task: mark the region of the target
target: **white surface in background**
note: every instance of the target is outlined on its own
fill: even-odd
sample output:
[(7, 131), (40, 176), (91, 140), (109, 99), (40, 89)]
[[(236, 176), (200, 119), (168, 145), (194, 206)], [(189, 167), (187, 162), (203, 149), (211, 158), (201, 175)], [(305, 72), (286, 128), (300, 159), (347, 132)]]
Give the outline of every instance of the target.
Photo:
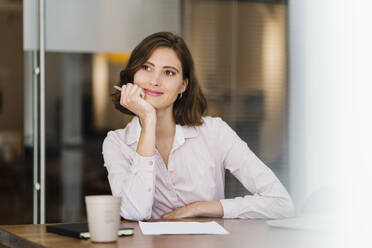
[(267, 223), (269, 226), (279, 228), (284, 228), (301, 230), (324, 231), (332, 231), (331, 228), (334, 224), (335, 222), (335, 218), (331, 216), (317, 215), (305, 215), (299, 217), (286, 219), (274, 220), (268, 220)]
[(210, 222), (141, 222), (140, 220), (139, 225), (143, 234), (146, 235), (150, 235), (173, 234), (229, 234), (229, 232), (225, 230), (222, 226), (215, 222), (214, 221)]
[[(151, 34), (160, 31), (170, 31), (179, 34), (181, 29), (181, 5), (179, 0), (159, 0), (155, 1), (139, 0), (66, 0), (62, 1), (58, 0), (46, 0), (45, 12), (46, 38), (46, 51), (53, 51), (80, 52), (130, 52), (142, 39)], [(35, 0), (24, 0), (24, 50), (33, 50), (37, 45), (34, 35), (33, 22), (33, 12), (35, 9)]]
[(371, 64), (372, 52), (372, 32), (371, 28), (372, 18), (371, 12), (372, 2), (364, 0), (312, 0), (289, 1), (290, 65), (289, 63), (290, 81), (290, 164), (291, 192), (297, 203), (302, 202), (313, 192), (330, 185), (338, 189), (343, 195), (334, 204), (334, 209), (339, 211), (335, 231), (339, 237), (333, 247), (372, 247), (371, 231), (372, 215), (372, 199), (371, 195), (372, 181), (372, 161), (371, 157), (372, 127), (372, 68)]
[(352, 14), (350, 1), (338, 0), (298, 0), (289, 2), (289, 81), (290, 94), (289, 105), (290, 110), (289, 121), (289, 151), (291, 193), (297, 205), (301, 205), (312, 193), (325, 187), (332, 186), (339, 188), (338, 175), (340, 168), (349, 165), (350, 131), (350, 125), (352, 99), (351, 95), (352, 89)]

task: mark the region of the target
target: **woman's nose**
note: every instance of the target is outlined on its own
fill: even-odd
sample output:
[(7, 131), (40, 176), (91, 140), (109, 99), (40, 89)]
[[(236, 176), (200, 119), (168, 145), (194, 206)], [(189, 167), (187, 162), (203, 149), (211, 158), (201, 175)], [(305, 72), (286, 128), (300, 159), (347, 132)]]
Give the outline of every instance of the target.
[(152, 77), (151, 80), (151, 85), (155, 86), (159, 86), (160, 84), (161, 78), (161, 74), (156, 72), (154, 72)]

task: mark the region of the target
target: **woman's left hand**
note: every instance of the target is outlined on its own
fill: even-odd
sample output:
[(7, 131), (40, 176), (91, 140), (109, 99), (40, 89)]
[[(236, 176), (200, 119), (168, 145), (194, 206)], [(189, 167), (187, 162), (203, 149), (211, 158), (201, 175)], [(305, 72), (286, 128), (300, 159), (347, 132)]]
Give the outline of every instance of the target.
[(193, 202), (195, 203), (192, 203), (183, 207), (173, 210), (173, 211), (163, 215), (162, 218), (163, 219), (175, 219), (184, 218), (193, 217), (197, 216), (197, 206), (198, 202)]
[(187, 218), (200, 216), (209, 217), (222, 217), (223, 215), (223, 208), (220, 202), (221, 201), (208, 201), (204, 202), (195, 202), (180, 208), (176, 209), (169, 213), (163, 215), (161, 219), (172, 219)]

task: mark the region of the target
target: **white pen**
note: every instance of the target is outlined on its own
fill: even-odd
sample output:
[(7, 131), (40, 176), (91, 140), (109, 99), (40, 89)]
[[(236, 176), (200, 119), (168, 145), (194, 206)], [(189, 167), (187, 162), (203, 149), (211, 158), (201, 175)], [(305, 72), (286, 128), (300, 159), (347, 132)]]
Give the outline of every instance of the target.
[(120, 91), (122, 91), (122, 88), (118, 86), (113, 86), (114, 88)]

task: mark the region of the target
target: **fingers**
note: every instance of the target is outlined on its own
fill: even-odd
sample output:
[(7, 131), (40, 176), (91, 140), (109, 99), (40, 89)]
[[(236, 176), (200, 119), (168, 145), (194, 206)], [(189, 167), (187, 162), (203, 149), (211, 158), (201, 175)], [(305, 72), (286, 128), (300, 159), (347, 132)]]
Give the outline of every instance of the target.
[(142, 88), (138, 87), (138, 93), (141, 98), (144, 99), (145, 95), (144, 90)]
[(136, 97), (138, 96), (139, 97), (143, 99), (144, 97), (144, 90), (140, 87), (139, 87), (136, 85), (134, 85), (131, 90), (131, 96)]
[(129, 105), (134, 103), (139, 96), (140, 96), (139, 89), (142, 89), (136, 85), (129, 83), (122, 86), (122, 90), (121, 95), (120, 104), (125, 107), (128, 108)]
[(175, 219), (177, 218), (173, 215), (171, 214), (173, 213), (167, 213), (169, 214), (165, 214), (161, 216), (161, 219), (167, 220), (171, 219)]
[(138, 86), (134, 84), (130, 83), (128, 83), (127, 86), (128, 91), (128, 95), (129, 97), (133, 97), (135, 96), (135, 92), (137, 91)]
[(120, 105), (122, 105), (124, 107), (128, 106), (127, 105), (127, 85), (123, 85), (122, 88), (120, 101)]
[(190, 217), (189, 215), (188, 217), (187, 210), (186, 206), (184, 207), (182, 207), (174, 210), (168, 213), (165, 214), (160, 218), (165, 219), (177, 219), (181, 218)]
[(156, 114), (155, 108), (150, 104), (150, 103), (145, 100), (145, 95), (144, 90), (140, 87), (134, 84), (130, 83), (123, 85), (122, 90), (120, 102), (120, 105), (131, 111), (133, 113), (141, 118), (146, 118), (144, 117), (150, 116), (152, 119)]

